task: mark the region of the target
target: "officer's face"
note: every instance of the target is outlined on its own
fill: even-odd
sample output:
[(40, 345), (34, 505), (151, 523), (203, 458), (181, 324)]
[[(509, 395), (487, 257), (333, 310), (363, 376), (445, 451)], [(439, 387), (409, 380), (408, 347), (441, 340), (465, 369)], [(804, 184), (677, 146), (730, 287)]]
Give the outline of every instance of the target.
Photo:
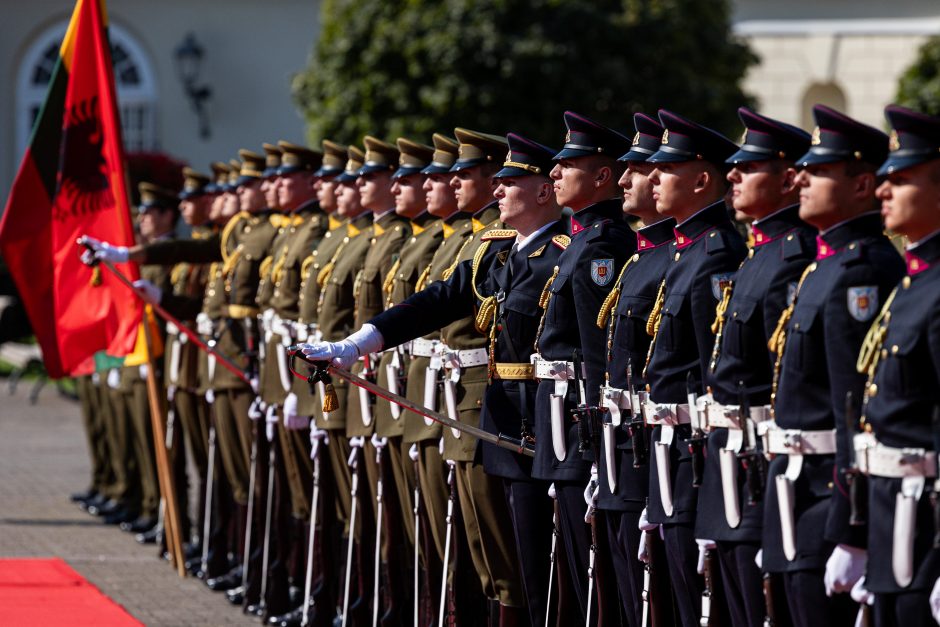
[(492, 199), (493, 184), (491, 178), (483, 170), (482, 166), (474, 166), (457, 171), (452, 178), (450, 184), (454, 191), (458, 209), (465, 212), (475, 213), (487, 205)]
[(268, 208), (276, 210), (281, 208), (278, 199), (278, 190), (280, 177), (269, 177), (262, 180), (260, 184), (260, 190), (264, 197), (265, 204)]
[(233, 192), (225, 192), (221, 197), (221, 216), (223, 219), (227, 219), (235, 215), (240, 210), (238, 195)]
[(212, 197), (205, 195), (201, 195), (196, 197), (181, 201), (180, 206), (181, 215), (186, 224), (193, 226), (202, 225), (208, 218), (213, 201)]
[(359, 176), (356, 182), (359, 188), (359, 192), (362, 206), (373, 211), (383, 211), (389, 208), (393, 203), (391, 196), (391, 172), (387, 171), (372, 172)]
[(916, 242), (940, 228), (940, 163), (933, 161), (888, 174), (887, 179), (877, 188), (876, 195), (881, 201), (881, 213), (884, 218), (886, 228), (908, 237), (910, 241)]
[(341, 217), (352, 218), (358, 216), (363, 210), (363, 206), (360, 199), (360, 193), (355, 181), (344, 182), (339, 184), (337, 190), (337, 214)]
[(656, 163), (649, 176), (649, 181), (652, 187), (652, 194), (657, 213), (669, 217), (673, 217), (681, 222), (684, 218), (703, 206), (697, 206), (698, 197), (695, 190), (704, 188), (701, 168), (696, 166), (695, 162), (679, 162), (677, 163)]
[(325, 178), (320, 177), (316, 179), (313, 185), (319, 204), (320, 208), (327, 213), (331, 213), (336, 211), (337, 205), (336, 197), (337, 185), (335, 177)]
[(239, 186), (236, 191), (238, 198), (239, 209), (243, 211), (254, 212), (262, 210), (265, 206), (265, 197), (261, 190), (261, 181), (256, 180)]
[(802, 169), (797, 177), (797, 183), (800, 188), (800, 209), (799, 214), (802, 219), (819, 230), (823, 230), (858, 214), (858, 208), (867, 200), (873, 199), (873, 177), (870, 173), (851, 176), (846, 172), (846, 162), (812, 164)]
[(423, 185), (428, 212), (435, 217), (446, 218), (458, 210), (457, 202), (454, 189), (450, 184), (451, 177), (449, 173), (436, 173), (427, 175)]
[(220, 222), (222, 219), (224, 211), (225, 198), (223, 194), (212, 194), (206, 197), (209, 206), (208, 213), (208, 220), (212, 222)]
[(278, 184), (276, 189), (277, 195), (277, 200), (280, 208), (285, 211), (293, 211), (312, 198), (314, 193), (310, 183), (311, 177), (311, 172), (295, 172), (278, 178)]
[(584, 156), (580, 158), (559, 160), (550, 173), (550, 177), (555, 181), (553, 187), (557, 201), (560, 205), (569, 207), (575, 211), (579, 211), (590, 204), (592, 195), (596, 189), (596, 174), (590, 160)]
[(655, 221), (658, 216), (656, 209), (656, 204), (653, 198), (652, 185), (649, 179), (650, 174), (654, 168), (653, 164), (642, 162), (629, 162), (627, 168), (618, 182), (623, 191), (623, 201), (622, 205), (624, 213), (635, 216), (646, 222)]
[(169, 209), (150, 208), (138, 214), (138, 230), (143, 241), (148, 242), (168, 232), (172, 229), (175, 216), (173, 211)]
[(736, 164), (728, 174), (727, 179), (732, 185), (730, 192), (730, 201), (735, 211), (736, 220), (743, 221), (763, 218), (788, 204), (788, 194), (794, 190), (796, 171), (780, 160), (743, 162)]
[(395, 179), (390, 190), (394, 196), (396, 213), (404, 217), (413, 218), (424, 212), (426, 208), (426, 200), (422, 188), (424, 175), (417, 173)]

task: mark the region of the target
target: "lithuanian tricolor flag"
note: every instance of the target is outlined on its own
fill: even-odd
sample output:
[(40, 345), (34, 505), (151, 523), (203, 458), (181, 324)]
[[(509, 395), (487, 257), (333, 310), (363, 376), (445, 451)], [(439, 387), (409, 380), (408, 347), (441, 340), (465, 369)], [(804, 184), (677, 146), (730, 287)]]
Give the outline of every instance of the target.
[[(98, 274), (81, 262), (76, 239), (84, 234), (119, 245), (131, 246), (134, 240), (130, 216), (122, 146), (104, 0), (77, 0), (44, 103), (0, 221), (0, 253), (11, 271), (42, 350), (47, 371), (52, 377), (66, 376), (97, 351), (104, 350), (113, 355), (125, 355), (133, 349), (141, 316), (141, 302), (108, 272)], [(120, 270), (132, 280), (139, 277), (136, 264), (118, 264)]]

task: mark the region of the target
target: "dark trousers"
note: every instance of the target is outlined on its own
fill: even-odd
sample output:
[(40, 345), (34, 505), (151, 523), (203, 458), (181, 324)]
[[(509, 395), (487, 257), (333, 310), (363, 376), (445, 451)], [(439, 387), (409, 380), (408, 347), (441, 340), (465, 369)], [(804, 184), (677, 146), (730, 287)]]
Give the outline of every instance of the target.
[(638, 526), (640, 512), (629, 512), (606, 510), (604, 514), (618, 592), (626, 625), (630, 627), (639, 627), (642, 619), (642, 590), (644, 570), (643, 565), (638, 558), (639, 545), (641, 533)]
[(789, 572), (784, 574), (784, 587), (794, 627), (850, 627), (854, 625), (859, 605), (855, 604), (848, 594), (839, 594), (827, 598), (823, 580), (823, 569)]
[(929, 607), (929, 591), (914, 591), (898, 594), (877, 594), (872, 613), (875, 627), (926, 627), (935, 625)]
[(560, 548), (564, 550), (570, 579), (573, 585), (582, 621), (586, 618), (588, 603), (588, 573), (591, 538), (589, 525), (584, 520), (586, 508), (583, 495), (584, 482), (556, 481), (555, 486), (559, 510)]
[(531, 625), (544, 625), (547, 608), (548, 583), (550, 563), (550, 551), (553, 528), (553, 503), (547, 492), (549, 486), (548, 482), (537, 480), (520, 481), (504, 479), (504, 489), (509, 508), (530, 621)]
[(747, 627), (761, 624), (766, 614), (766, 608), (763, 596), (762, 575), (754, 560), (760, 547), (759, 543), (717, 542), (717, 549), (723, 586), (732, 625), (736, 627)]
[(663, 533), (669, 573), (671, 579), (681, 625), (697, 625), (701, 615), (701, 602), (705, 579), (697, 573), (698, 550), (694, 535), (693, 524), (677, 524), (663, 525)]

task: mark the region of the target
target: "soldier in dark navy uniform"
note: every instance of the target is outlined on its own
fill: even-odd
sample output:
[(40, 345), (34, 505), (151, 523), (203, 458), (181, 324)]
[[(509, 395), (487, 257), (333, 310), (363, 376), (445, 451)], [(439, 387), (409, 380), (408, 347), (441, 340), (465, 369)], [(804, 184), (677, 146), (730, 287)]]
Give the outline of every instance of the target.
[(868, 475), (869, 494), (868, 567), (862, 584), (852, 591), (856, 600), (871, 601), (859, 594), (861, 587), (874, 594), (874, 625), (912, 627), (933, 624), (931, 617), (938, 618), (940, 558), (934, 538), (937, 530), (931, 498), (937, 489), (938, 418), (933, 415), (940, 403), (940, 158), (940, 118), (927, 116), (898, 106), (889, 106), (885, 112), (892, 128), (889, 157), (877, 174), (888, 176), (877, 190), (886, 227), (910, 241), (906, 251), (907, 274), (893, 292), (867, 335), (858, 363), (860, 372), (869, 375), (863, 416), (864, 434), (856, 437), (856, 454), (860, 470)]
[[(904, 270), (903, 262), (883, 232), (882, 220), (875, 209), (876, 167), (885, 159), (889, 140), (884, 134), (827, 107), (817, 104), (813, 110), (816, 123), (809, 152), (799, 159), (800, 217), (819, 230), (816, 260), (807, 267), (795, 291), (794, 300), (781, 317), (771, 341), (776, 356), (774, 389), (771, 398), (774, 422), (764, 436), (764, 450), (775, 457), (769, 465), (761, 559), (765, 571), (782, 574), (790, 610), (795, 625), (851, 624), (856, 614), (847, 593), (864, 571), (865, 528), (850, 525), (848, 489), (844, 472), (849, 462), (846, 428), (847, 392), (857, 401), (862, 396), (864, 377), (855, 370), (857, 354), (865, 333)], [(825, 582), (822, 572), (829, 557)]]
[(689, 381), (694, 394), (704, 393), (704, 380), (714, 340), (710, 327), (722, 290), (744, 258), (746, 248), (728, 216), (724, 198), (726, 192), (725, 161), (738, 147), (719, 133), (663, 109), (658, 114), (665, 129), (659, 150), (648, 160), (657, 166), (650, 175), (658, 213), (676, 218), (675, 240), (670, 247), (674, 259), (660, 286), (647, 329), (654, 335), (645, 371), (649, 397), (642, 406), (647, 424), (654, 424), (650, 456), (650, 495), (647, 517), (650, 524), (661, 524), (681, 624), (697, 624), (701, 613), (703, 582), (696, 572), (698, 560), (693, 530), (697, 497), (694, 482), (703, 457), (701, 426), (696, 419), (695, 407), (689, 407)]
[[(633, 404), (634, 395), (645, 384), (640, 375), (649, 347), (650, 337), (646, 332), (646, 324), (660, 283), (673, 259), (669, 245), (673, 241), (675, 220), (657, 213), (648, 176), (655, 166), (645, 162), (659, 147), (663, 129), (657, 120), (638, 112), (634, 117), (636, 132), (631, 149), (619, 159), (627, 163), (627, 168), (619, 182), (623, 190), (622, 212), (640, 221), (636, 236), (636, 252), (624, 265), (611, 293), (604, 302), (596, 323), (607, 332), (606, 351), (607, 366), (602, 404), (611, 418), (604, 421), (601, 443), (602, 454), (598, 462), (598, 490), (597, 507), (605, 513), (608, 539), (626, 624), (635, 627), (641, 625), (642, 615), (643, 564), (639, 558), (641, 533), (639, 519), (648, 495), (648, 464), (640, 448), (635, 458), (630, 423), (633, 412), (640, 409)], [(641, 447), (648, 436), (644, 430), (635, 433)]]
[[(737, 112), (746, 129), (742, 147), (727, 160), (733, 167), (726, 178), (732, 183), (731, 204), (740, 220), (750, 222), (749, 253), (734, 276), (733, 283), (725, 288), (711, 329), (716, 335), (705, 378), (710, 395), (701, 410), (708, 436), (705, 474), (700, 488), (695, 535), (716, 542), (724, 592), (733, 626), (761, 625), (765, 615), (761, 573), (754, 560), (760, 547), (762, 519), (763, 459), (754, 425), (768, 420), (774, 358), (767, 345), (782, 311), (788, 306), (804, 268), (815, 258), (815, 230), (799, 218), (799, 194), (793, 162), (810, 147), (810, 134), (742, 107)], [(749, 414), (742, 419), (742, 401)]]
[[(589, 432), (591, 419), (587, 413), (575, 414), (577, 406), (598, 408), (600, 387), (606, 370), (605, 331), (597, 326), (597, 315), (624, 262), (635, 251), (636, 237), (622, 217), (622, 192), (617, 184), (625, 165), (616, 160), (630, 149), (630, 139), (579, 114), (565, 111), (566, 144), (555, 157), (556, 164), (551, 173), (558, 203), (575, 211), (571, 219), (571, 243), (559, 259), (546, 294), (540, 331), (536, 339), (535, 375), (540, 381), (536, 398), (535, 431), (539, 434), (532, 477), (553, 483), (559, 509), (558, 525), (566, 572), (559, 577), (573, 582), (577, 611), (583, 621), (589, 609), (588, 582), (592, 536), (585, 522), (583, 495), (591, 474), (593, 455)], [(619, 614), (614, 583), (608, 576), (603, 586), (596, 586), (603, 602), (592, 614), (606, 620), (617, 620), (606, 612)], [(609, 551), (596, 552), (603, 562), (601, 572), (609, 563)], [(583, 364), (582, 372), (575, 373), (575, 352)], [(582, 417), (586, 424), (575, 423)]]

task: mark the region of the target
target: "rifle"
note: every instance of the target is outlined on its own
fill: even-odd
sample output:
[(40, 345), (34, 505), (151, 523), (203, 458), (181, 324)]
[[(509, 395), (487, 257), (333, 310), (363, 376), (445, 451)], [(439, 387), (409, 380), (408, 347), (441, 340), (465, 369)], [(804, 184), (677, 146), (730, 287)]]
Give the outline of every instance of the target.
[(739, 418), (743, 440), (743, 449), (737, 456), (742, 462), (746, 475), (746, 484), (748, 495), (748, 505), (753, 506), (759, 503), (762, 499), (766, 476), (766, 459), (758, 446), (758, 440), (751, 431), (750, 408), (750, 400), (743, 381), (739, 381), (738, 386), (739, 410)]
[(634, 390), (632, 382), (632, 361), (628, 359), (626, 370), (626, 393), (630, 395), (632, 418), (626, 425), (631, 438), (631, 442), (633, 453), (633, 468), (640, 468), (648, 463), (649, 447), (649, 431), (639, 407), (634, 402)]
[(573, 413), (578, 425), (578, 451), (582, 454), (590, 450), (595, 453), (595, 459), (598, 459), (596, 453), (599, 448), (599, 442), (595, 443), (594, 436), (591, 423), (593, 416), (592, 408), (588, 407), (583, 374), (583, 363), (580, 350), (574, 349), (572, 357), (574, 376), (578, 386), (578, 393), (579, 403)]
[(865, 525), (867, 516), (867, 482), (858, 467), (855, 450), (854, 438), (858, 421), (855, 412), (853, 393), (849, 390), (846, 394), (845, 405), (847, 451), (849, 462), (848, 466), (845, 470), (845, 476), (848, 489), (851, 510), (849, 524), (853, 526)]
[(763, 573), (762, 578), (762, 584), (765, 607), (765, 618), (763, 623), (763, 627), (776, 627), (777, 621), (775, 602), (773, 591), (773, 577), (771, 573)]
[(712, 602), (716, 597), (716, 585), (718, 574), (717, 556), (714, 549), (706, 549), (704, 559), (704, 572), (705, 588), (702, 594), (702, 615), (700, 621), (701, 627), (717, 627), (720, 623), (717, 613), (712, 612)]
[(692, 432), (690, 437), (686, 440), (691, 454), (692, 485), (696, 488), (701, 486), (704, 475), (704, 452), (706, 440), (706, 436), (701, 424), (696, 401), (697, 396), (694, 378), (691, 369), (687, 374), (687, 396)]

